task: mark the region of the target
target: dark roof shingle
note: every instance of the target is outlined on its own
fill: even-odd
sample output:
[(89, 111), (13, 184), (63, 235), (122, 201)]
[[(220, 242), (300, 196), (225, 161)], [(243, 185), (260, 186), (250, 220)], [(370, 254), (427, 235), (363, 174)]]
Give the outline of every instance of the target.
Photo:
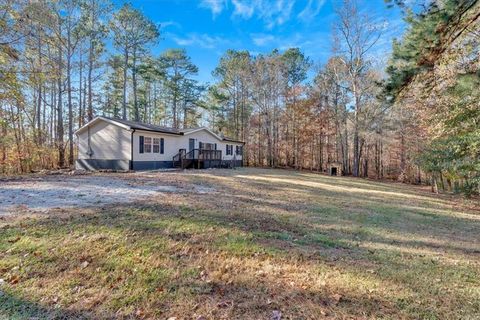
[[(159, 126), (145, 123), (121, 119), (102, 116), (103, 118), (123, 124), (133, 129), (143, 130), (150, 131), (165, 133), (175, 134), (180, 135), (191, 132), (197, 130), (201, 129), (204, 127), (199, 127), (179, 129), (168, 127)], [(236, 143), (244, 143), (244, 142), (231, 138), (220, 136), (222, 140)]]
[(105, 118), (131, 127), (133, 129), (152, 131), (160, 132), (164, 133), (181, 134), (182, 132), (181, 130), (169, 127), (166, 127), (149, 124), (138, 122), (126, 120), (115, 118), (103, 117)]

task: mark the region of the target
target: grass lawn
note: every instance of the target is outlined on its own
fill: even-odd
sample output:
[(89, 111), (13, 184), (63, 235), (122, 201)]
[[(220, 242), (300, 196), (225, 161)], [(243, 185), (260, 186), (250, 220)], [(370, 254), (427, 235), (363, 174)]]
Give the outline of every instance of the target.
[[(350, 319), (480, 319), (480, 210), (477, 202), (456, 199), (448, 195), (434, 196), (427, 188), (350, 178), (341, 178), (293, 171), (245, 168), (234, 170), (213, 170), (135, 175), (135, 179), (158, 180), (162, 185), (183, 186), (201, 185), (210, 192), (186, 192), (162, 193), (146, 201), (93, 208), (57, 209), (47, 213), (29, 213), (0, 217), (0, 318), (14, 319), (45, 318), (102, 319), (106, 318), (153, 319), (281, 319), (312, 319), (327, 318)], [(120, 178), (127, 179), (134, 174), (125, 174)]]

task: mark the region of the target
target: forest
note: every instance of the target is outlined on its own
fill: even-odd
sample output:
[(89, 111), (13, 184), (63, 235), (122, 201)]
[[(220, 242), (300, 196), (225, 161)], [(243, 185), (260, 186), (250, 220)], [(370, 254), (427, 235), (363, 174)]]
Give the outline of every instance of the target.
[(363, 11), (358, 1), (348, 0), (337, 3), (335, 24), (331, 28), (331, 46), (327, 62), (322, 64), (312, 60), (298, 47), (264, 53), (230, 50), (224, 52), (212, 74), (214, 83), (201, 83), (196, 76), (201, 65), (195, 65), (185, 49), (175, 48), (154, 55), (152, 46), (163, 40), (162, 26), (152, 21), (140, 10), (127, 3), (117, 8), (107, 0), (14, 1), (0, 0), (0, 174), (15, 174), (73, 166), (76, 152), (74, 132), (97, 115), (101, 115), (178, 128), (206, 126), (229, 137), (245, 141), (245, 165), (324, 171), (329, 163), (338, 162), (346, 175), (430, 185), (435, 193), (441, 190), (471, 195), (480, 193), (480, 5), (476, 0), (386, 1), (386, 5), (401, 9), (407, 26), (402, 36), (391, 40), (391, 54), (386, 65), (378, 65), (377, 47), (384, 31), (383, 25)]

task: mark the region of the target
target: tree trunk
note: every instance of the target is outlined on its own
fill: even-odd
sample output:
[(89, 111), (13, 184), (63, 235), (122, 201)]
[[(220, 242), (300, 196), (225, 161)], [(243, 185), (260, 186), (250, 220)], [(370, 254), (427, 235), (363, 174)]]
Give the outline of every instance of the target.
[[(82, 114), (84, 115), (84, 119), (83, 117), (82, 122), (85, 122), (85, 116), (87, 108), (87, 91), (88, 93), (87, 86), (87, 80), (84, 76), (83, 81), (83, 99), (82, 104), (83, 102), (82, 109)], [(87, 119), (88, 121), (88, 118)]]
[(66, 69), (67, 75), (67, 88), (68, 110), (68, 129), (69, 149), (68, 164), (73, 166), (74, 158), (74, 154), (73, 150), (74, 146), (73, 139), (73, 112), (72, 99), (71, 90), (72, 92), (71, 83), (71, 27), (69, 22), (67, 33), (67, 71)]
[(353, 158), (354, 156), (353, 163), (353, 176), (358, 177), (360, 173), (360, 159), (359, 136), (359, 128), (358, 124), (359, 108), (359, 99), (358, 95), (355, 84), (353, 88), (353, 92), (355, 99), (354, 129), (353, 138), (353, 154), (354, 152)]
[(400, 134), (401, 135), (400, 140), (400, 174), (399, 178), (400, 182), (405, 182), (406, 176), (406, 159), (405, 154), (406, 150), (405, 145), (405, 135), (403, 127), (403, 124), (402, 127)]
[(178, 90), (178, 71), (175, 67), (174, 82), (175, 80), (173, 99), (173, 111), (172, 109), (173, 117), (173, 122), (174, 128), (178, 128), (177, 106), (177, 102), (178, 96), (177, 98)]
[(135, 121), (140, 121), (139, 109), (138, 107), (137, 92), (137, 88), (136, 69), (136, 62), (137, 56), (135, 48), (133, 51), (132, 58), (132, 82), (133, 88), (134, 108), (134, 113)]
[(343, 162), (344, 172), (349, 175), (351, 174), (350, 166), (349, 151), (348, 136), (349, 134), (347, 124), (347, 120), (345, 116), (344, 123), (344, 133), (343, 135), (344, 141), (342, 141), (342, 146), (344, 154), (343, 155), (344, 157)]
[[(42, 93), (42, 82), (44, 81), (39, 80), (38, 86), (38, 90), (37, 113), (36, 117), (37, 125), (37, 144), (40, 145), (42, 144), (41, 120), (41, 115)], [(41, 36), (39, 31), (37, 44), (38, 46), (37, 51), (38, 49), (39, 63), (39, 67), (42, 68), (42, 63), (41, 42)]]
[[(2, 152), (1, 162), (0, 163), (1, 173), (6, 173), (7, 152), (7, 144), (2, 142), (0, 144)], [(1, 122), (0, 125), (2, 129), (2, 137), (7, 137), (7, 122), (5, 121), (6, 122)], [(0, 107), (0, 118), (4, 119), (3, 111)]]
[(128, 59), (128, 51), (126, 48), (124, 51), (124, 61), (123, 80), (123, 87), (122, 106), (122, 119), (125, 120), (127, 119), (127, 102), (126, 98), (127, 86), (127, 79)]
[(79, 128), (83, 126), (83, 119), (82, 100), (82, 73), (83, 69), (82, 52), (82, 47), (80, 47), (79, 60), (79, 92), (78, 96), (79, 100), (78, 111), (78, 124)]
[(56, 139), (58, 154), (58, 167), (63, 168), (65, 164), (64, 144), (64, 140), (63, 115), (62, 88), (62, 45), (63, 44), (59, 43), (58, 52), (58, 74), (57, 85), (58, 89), (57, 110), (57, 120)]
[(87, 116), (87, 120), (90, 121), (93, 119), (93, 113), (92, 82), (93, 65), (94, 57), (94, 46), (93, 41), (94, 40), (90, 39), (89, 50), (88, 69), (87, 73), (88, 89), (88, 105)]
[(437, 179), (434, 173), (432, 173), (432, 180), (431, 191), (434, 193), (438, 194), (438, 188)]

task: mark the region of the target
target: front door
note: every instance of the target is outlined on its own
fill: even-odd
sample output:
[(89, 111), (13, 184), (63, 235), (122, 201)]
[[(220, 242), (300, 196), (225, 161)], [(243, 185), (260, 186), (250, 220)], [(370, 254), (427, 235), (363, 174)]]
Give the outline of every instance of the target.
[(192, 151), (195, 147), (195, 139), (190, 138), (189, 141), (189, 151)]

